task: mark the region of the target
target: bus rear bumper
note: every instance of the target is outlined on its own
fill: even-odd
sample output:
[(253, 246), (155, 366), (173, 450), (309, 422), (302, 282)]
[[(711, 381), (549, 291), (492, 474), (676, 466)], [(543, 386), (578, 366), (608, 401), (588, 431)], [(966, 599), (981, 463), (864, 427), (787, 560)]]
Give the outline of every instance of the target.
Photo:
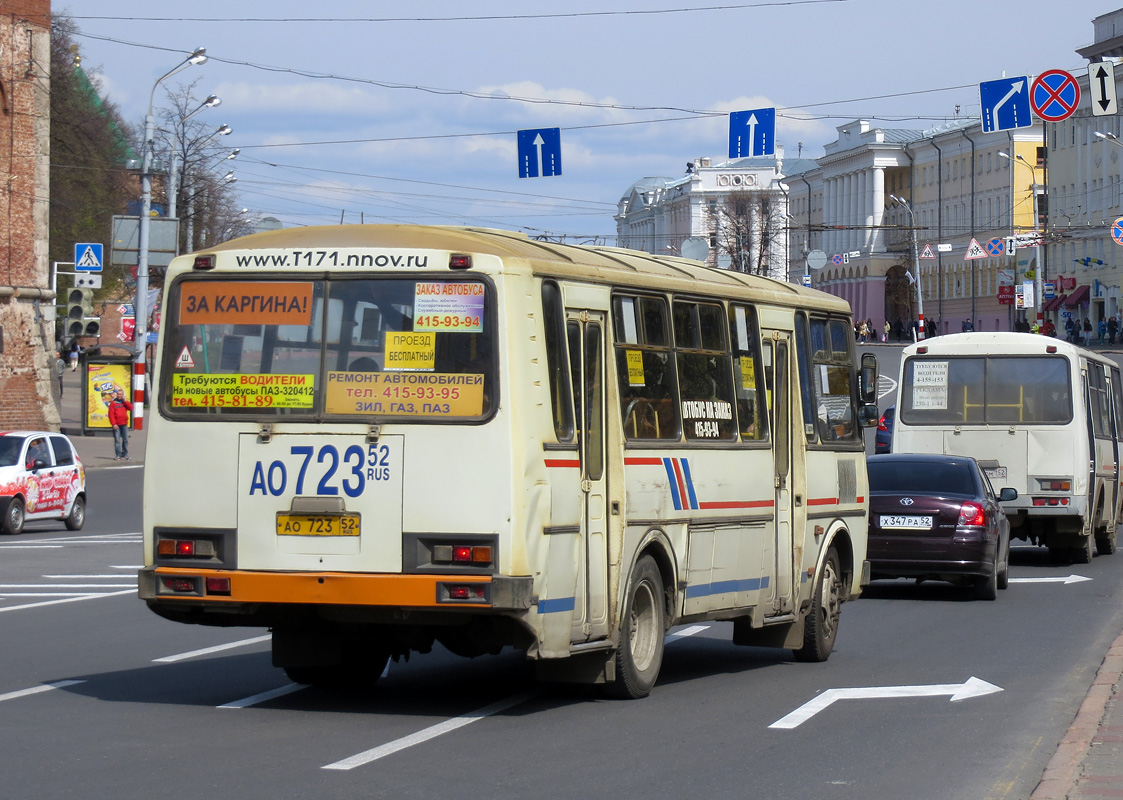
[(533, 579), (528, 576), (487, 576), (370, 574), (323, 572), (288, 573), (147, 567), (138, 573), (139, 596), (152, 606), (203, 605), (215, 607), (264, 604), (446, 609), (479, 608), (497, 611), (526, 611), (533, 605)]

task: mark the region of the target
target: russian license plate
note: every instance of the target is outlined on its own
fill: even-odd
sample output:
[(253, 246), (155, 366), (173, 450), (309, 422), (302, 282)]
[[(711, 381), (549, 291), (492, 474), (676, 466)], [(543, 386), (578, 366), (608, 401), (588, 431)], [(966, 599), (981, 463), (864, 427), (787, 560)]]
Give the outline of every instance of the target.
[(360, 515), (356, 513), (339, 515), (285, 514), (278, 513), (276, 519), (277, 535), (312, 536), (360, 536)]
[(1007, 467), (1001, 466), (996, 468), (992, 468), (984, 470), (988, 477), (991, 481), (1002, 480), (1007, 480)]
[(928, 529), (932, 527), (933, 521), (933, 516), (905, 515), (881, 515), (879, 523), (882, 529)]

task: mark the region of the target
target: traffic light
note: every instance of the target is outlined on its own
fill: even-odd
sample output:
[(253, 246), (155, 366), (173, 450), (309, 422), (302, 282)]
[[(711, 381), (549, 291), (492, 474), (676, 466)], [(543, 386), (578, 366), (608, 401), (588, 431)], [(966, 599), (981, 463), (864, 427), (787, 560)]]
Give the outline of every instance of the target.
[(100, 319), (95, 317), (91, 318), (93, 311), (93, 290), (85, 288), (73, 288), (69, 290), (66, 320), (66, 334), (73, 337), (88, 336), (98, 336), (100, 332)]

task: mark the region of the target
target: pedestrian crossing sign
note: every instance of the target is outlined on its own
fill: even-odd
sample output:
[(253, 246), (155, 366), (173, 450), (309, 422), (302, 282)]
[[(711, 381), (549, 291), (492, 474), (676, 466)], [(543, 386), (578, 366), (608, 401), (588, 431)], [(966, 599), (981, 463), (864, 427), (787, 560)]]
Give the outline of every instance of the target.
[(76, 272), (101, 272), (103, 263), (103, 243), (76, 243), (74, 247), (74, 264)]

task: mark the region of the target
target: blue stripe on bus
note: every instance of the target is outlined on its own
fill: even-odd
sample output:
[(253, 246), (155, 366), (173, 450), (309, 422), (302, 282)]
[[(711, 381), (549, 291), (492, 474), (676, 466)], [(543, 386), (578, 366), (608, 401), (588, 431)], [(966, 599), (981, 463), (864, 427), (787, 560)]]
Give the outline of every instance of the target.
[(739, 591), (754, 591), (768, 588), (770, 581), (768, 575), (760, 578), (721, 581), (708, 584), (700, 584), (686, 587), (686, 598), (692, 598)]
[(670, 490), (675, 510), (683, 511), (683, 505), (681, 496), (678, 489), (678, 480), (672, 464), (672, 459), (665, 457), (663, 461), (668, 477), (670, 486)]
[(685, 458), (680, 459), (684, 475), (684, 479), (689, 496), (690, 504), (690, 508), (695, 510), (699, 508), (688, 464), (688, 460)]
[(537, 611), (540, 614), (553, 613), (572, 611), (575, 609), (575, 597), (569, 597), (567, 598), (543, 599), (538, 600)]

